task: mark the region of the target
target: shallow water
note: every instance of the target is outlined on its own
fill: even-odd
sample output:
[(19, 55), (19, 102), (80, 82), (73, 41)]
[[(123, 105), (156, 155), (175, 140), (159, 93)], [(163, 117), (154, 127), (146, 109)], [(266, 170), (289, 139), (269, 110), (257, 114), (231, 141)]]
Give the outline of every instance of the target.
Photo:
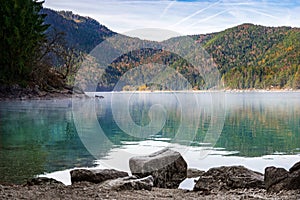
[(266, 166), (274, 165), (283, 167), (288, 169), (291, 165), (300, 160), (300, 93), (292, 92), (261, 93), (257, 92), (233, 93), (154, 93), (101, 93), (104, 99), (95, 98), (83, 100), (53, 100), (0, 102), (0, 182), (6, 182), (21, 183), (35, 175), (46, 174), (50, 177), (54, 177), (69, 184), (68, 169), (79, 167), (95, 167), (100, 168), (111, 167), (123, 170), (129, 171), (128, 160), (132, 156), (148, 154), (167, 147), (180, 151), (190, 167), (206, 170), (211, 167), (225, 165), (243, 165), (252, 169), (263, 172)]

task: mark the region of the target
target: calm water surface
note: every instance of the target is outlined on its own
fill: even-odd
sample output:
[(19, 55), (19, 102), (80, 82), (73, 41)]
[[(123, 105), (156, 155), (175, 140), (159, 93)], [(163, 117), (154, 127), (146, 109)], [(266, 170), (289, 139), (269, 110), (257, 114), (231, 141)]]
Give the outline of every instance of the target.
[(0, 182), (22, 183), (33, 176), (43, 174), (59, 179), (65, 179), (64, 183), (69, 183), (68, 177), (61, 178), (61, 173), (54, 171), (61, 171), (77, 167), (111, 167), (128, 170), (128, 159), (135, 155), (151, 153), (166, 147), (171, 147), (181, 152), (187, 161), (189, 166), (205, 170), (213, 166), (228, 165), (244, 165), (254, 170), (263, 171), (264, 167), (274, 165), (288, 168), (294, 163), (300, 160), (300, 93), (290, 92), (265, 93), (261, 92), (253, 93), (224, 93), (220, 94), (202, 93), (137, 93), (133, 94), (119, 93), (115, 94), (102, 93), (105, 99), (65, 100), (22, 101), (0, 102)]

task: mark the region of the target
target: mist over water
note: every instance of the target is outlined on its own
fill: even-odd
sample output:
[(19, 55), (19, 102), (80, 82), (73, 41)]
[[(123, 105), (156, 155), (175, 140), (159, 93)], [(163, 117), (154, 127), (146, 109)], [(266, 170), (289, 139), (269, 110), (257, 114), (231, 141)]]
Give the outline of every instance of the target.
[[(79, 132), (74, 109), (76, 102), (69, 100), (17, 101), (7, 102), (0, 102), (0, 181), (5, 182), (21, 183), (36, 175), (78, 167), (102, 167), (119, 166), (124, 170), (128, 170), (128, 159), (131, 155), (152, 153), (165, 147), (174, 148), (182, 153), (189, 166), (205, 170), (211, 167), (223, 165), (235, 165), (239, 164), (263, 172), (264, 166), (275, 165), (287, 168), (300, 159), (300, 93), (293, 92), (263, 93), (225, 93), (220, 101), (215, 101), (213, 93), (163, 93), (155, 92), (150, 93), (120, 94), (117, 99), (112, 93), (101, 93), (105, 99), (92, 98), (78, 101), (82, 109), (75, 107), (75, 111), (84, 111), (80, 117), (81, 128)], [(101, 144), (95, 143), (97, 154), (92, 153), (85, 143), (89, 138), (91, 134), (95, 134), (89, 106), (95, 114), (96, 119), (104, 134)], [(215, 140), (215, 144), (210, 144), (206, 141), (214, 141), (206, 136), (215, 117), (224, 117), (221, 135)], [(121, 113), (124, 107), (130, 115), (130, 119)], [(218, 108), (221, 114), (214, 111)], [(123, 99), (129, 99), (128, 104)], [(192, 100), (197, 100), (195, 105)]]

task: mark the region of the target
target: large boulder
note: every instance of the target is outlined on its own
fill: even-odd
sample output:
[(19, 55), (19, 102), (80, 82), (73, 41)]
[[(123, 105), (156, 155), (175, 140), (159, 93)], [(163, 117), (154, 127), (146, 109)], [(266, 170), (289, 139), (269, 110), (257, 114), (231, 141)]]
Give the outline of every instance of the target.
[(296, 171), (300, 170), (300, 162), (298, 162), (294, 164), (289, 170), (290, 173), (292, 173)]
[(196, 183), (193, 190), (196, 191), (205, 191), (203, 192), (217, 191), (234, 189), (255, 188), (264, 188), (264, 177), (261, 173), (253, 171), (242, 166), (234, 166), (226, 167), (222, 166), (224, 167), (211, 168), (201, 176)]
[[(286, 170), (282, 168), (271, 167), (267, 167), (265, 170), (264, 180), (266, 189), (269, 191), (270, 190), (274, 190), (278, 191), (282, 189), (280, 188), (284, 186), (281, 184), (285, 184), (283, 180), (287, 178), (289, 176), (289, 172)], [(280, 189), (277, 189), (278, 188)]]
[(143, 178), (138, 179), (136, 176), (129, 176), (127, 177), (110, 180), (108, 180), (102, 183), (100, 187), (101, 188), (109, 190), (118, 190), (116, 191), (125, 190), (143, 190), (141, 189), (147, 190), (151, 190), (153, 186), (153, 182), (154, 180), (152, 176), (148, 176)]
[(164, 149), (154, 153), (147, 156), (140, 156), (134, 157), (129, 160), (129, 164), (132, 174), (141, 177), (145, 177), (151, 175), (154, 179), (154, 186), (162, 188), (178, 188), (180, 184), (187, 176), (187, 164), (179, 152), (174, 151), (170, 149)]
[(107, 180), (112, 179), (114, 179), (128, 176), (128, 173), (126, 172), (119, 171), (112, 169), (101, 169), (93, 170), (81, 169), (78, 169), (70, 171), (71, 178), (71, 182), (73, 183), (77, 182), (81, 182), (85, 181), (95, 183), (100, 183)]
[(283, 190), (295, 190), (300, 189), (300, 161), (293, 166), (291, 167), (289, 171), (286, 170), (282, 168), (271, 167), (267, 167), (265, 170), (265, 174), (264, 178), (267, 191), (270, 192), (279, 192)]

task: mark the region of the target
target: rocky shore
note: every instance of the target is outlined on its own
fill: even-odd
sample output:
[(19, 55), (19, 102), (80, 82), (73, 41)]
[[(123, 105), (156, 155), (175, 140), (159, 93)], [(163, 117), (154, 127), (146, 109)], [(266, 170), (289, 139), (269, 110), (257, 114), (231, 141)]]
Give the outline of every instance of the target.
[[(8, 86), (6, 85), (0, 85), (0, 101), (11, 100), (34, 100), (55, 99), (59, 99), (77, 97), (81, 98), (83, 97), (87, 97), (82, 90), (78, 88), (65, 85), (61, 86), (60, 89), (55, 88), (50, 86), (47, 90), (43, 89), (40, 89), (38, 85), (26, 86), (28, 87), (24, 88), (17, 84)], [(235, 90), (228, 89), (227, 89), (221, 91), (231, 93), (254, 92), (300, 92), (300, 90), (284, 89), (274, 89), (270, 90), (266, 89), (249, 89), (241, 90), (233, 89)], [(192, 92), (200, 93), (205, 92), (209, 92), (205, 90), (199, 90), (195, 90)], [(155, 91), (138, 91), (141, 92), (157, 92)], [(172, 91), (163, 91), (164, 92), (174, 92)], [(157, 91), (161, 93), (162, 91)], [(102, 97), (98, 96), (100, 98)], [(179, 92), (181, 91), (176, 91)], [(210, 91), (213, 92), (215, 91)]]
[(7, 86), (1, 84), (0, 89), (0, 101), (11, 100), (33, 100), (54, 99), (59, 99), (70, 98), (75, 95), (75, 96), (80, 97), (85, 97), (85, 96), (84, 92), (77, 88), (66, 86), (60, 89), (50, 88), (46, 90), (42, 90), (36, 85), (32, 86), (32, 87), (28, 86), (25, 88), (22, 87), (17, 84), (13, 85)]
[[(300, 199), (300, 161), (292, 166), (289, 171), (282, 168), (268, 167), (265, 170), (265, 174), (253, 171), (242, 166), (233, 166), (212, 168), (205, 172), (195, 169), (188, 169), (187, 164), (183, 158), (178, 152), (169, 149), (165, 149), (158, 152), (145, 156), (134, 157), (129, 160), (131, 175), (126, 172), (119, 171), (112, 169), (101, 169), (95, 170), (81, 169), (77, 169), (70, 171), (72, 185), (66, 186), (62, 183), (53, 179), (45, 178), (35, 178), (29, 181), (24, 185), (0, 185), (0, 199), (146, 199), (251, 199)], [(188, 177), (193, 178), (197, 177), (193, 191), (177, 189), (180, 183)]]
[(153, 199), (160, 199), (164, 200), (169, 199), (197, 199), (201, 200), (214, 199), (226, 199), (230, 200), (251, 199), (260, 200), (267, 199), (265, 200), (277, 199), (295, 200), (300, 198), (300, 191), (284, 191), (277, 193), (268, 193), (263, 189), (234, 189), (227, 191), (215, 192), (208, 194), (204, 194), (200, 192), (182, 190), (178, 189), (169, 189), (153, 187), (151, 191), (145, 190), (124, 190), (120, 191), (103, 189), (97, 184), (86, 182), (80, 182), (82, 183), (77, 183), (70, 186), (65, 186), (60, 184), (42, 185), (27, 186), (15, 185), (0, 185), (0, 199), (43, 199), (47, 200), (62, 199), (77, 199), (81, 200), (90, 199), (134, 199), (138, 200)]

